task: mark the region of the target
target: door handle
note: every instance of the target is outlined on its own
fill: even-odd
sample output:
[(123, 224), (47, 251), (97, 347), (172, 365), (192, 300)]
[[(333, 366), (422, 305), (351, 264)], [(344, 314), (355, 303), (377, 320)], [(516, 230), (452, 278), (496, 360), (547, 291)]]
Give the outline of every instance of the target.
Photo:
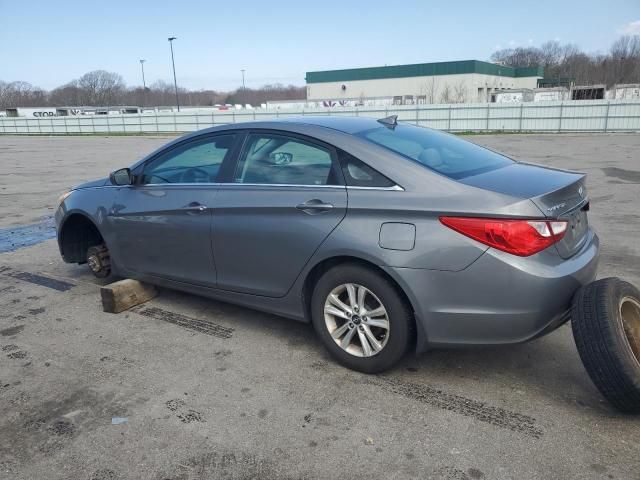
[(180, 210), (187, 211), (187, 213), (203, 213), (207, 211), (208, 207), (197, 202), (193, 202)]
[(306, 213), (311, 215), (315, 214), (324, 213), (334, 208), (334, 204), (326, 203), (318, 199), (313, 199), (306, 202), (297, 205), (296, 208)]

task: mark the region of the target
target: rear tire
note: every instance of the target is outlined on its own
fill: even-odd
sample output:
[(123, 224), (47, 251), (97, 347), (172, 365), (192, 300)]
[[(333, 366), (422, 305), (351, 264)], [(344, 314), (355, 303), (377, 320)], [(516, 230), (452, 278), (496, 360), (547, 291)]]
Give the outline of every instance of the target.
[(88, 248), (86, 260), (90, 270), (96, 278), (105, 278), (109, 276), (111, 272), (111, 265), (109, 252), (105, 244), (103, 244), (96, 246), (92, 246)]
[(640, 413), (640, 292), (632, 285), (617, 278), (607, 278), (589, 284), (579, 290), (574, 297), (572, 307), (572, 326), (574, 338), (582, 361), (593, 382), (607, 400), (618, 410), (628, 413)]
[[(315, 285), (311, 303), (311, 314), (314, 327), (323, 344), (337, 361), (348, 368), (365, 373), (376, 373), (389, 369), (401, 359), (407, 351), (414, 336), (414, 320), (411, 309), (395, 285), (381, 275), (368, 268), (359, 265), (349, 264), (336, 266), (325, 272)], [(362, 299), (357, 295), (361, 291)]]

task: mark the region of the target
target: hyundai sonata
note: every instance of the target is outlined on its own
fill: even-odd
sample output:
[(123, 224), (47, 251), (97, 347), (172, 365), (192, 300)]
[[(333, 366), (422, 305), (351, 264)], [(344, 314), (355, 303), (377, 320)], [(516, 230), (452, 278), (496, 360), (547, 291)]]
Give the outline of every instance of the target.
[(119, 275), (178, 289), (312, 323), (325, 347), (343, 365), (365, 372), (377, 372), (391, 367), (410, 349), (420, 352), (437, 346), (521, 343), (549, 332), (567, 320), (573, 292), (596, 277), (599, 242), (586, 219), (589, 203), (583, 174), (518, 162), (449, 134), (397, 122), (395, 117), (381, 119), (326, 116), (227, 125), (203, 130), (178, 138), (127, 168), (119, 169), (106, 178), (83, 184), (63, 194), (56, 216), (59, 248), (65, 262), (86, 263), (97, 276)]

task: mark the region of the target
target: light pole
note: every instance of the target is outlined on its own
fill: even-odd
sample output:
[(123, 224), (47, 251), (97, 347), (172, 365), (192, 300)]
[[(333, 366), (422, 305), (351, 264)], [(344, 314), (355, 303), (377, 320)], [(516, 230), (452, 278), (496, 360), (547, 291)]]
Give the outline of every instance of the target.
[(178, 94), (176, 75), (175, 69), (174, 54), (172, 44), (173, 40), (177, 39), (177, 37), (169, 37), (168, 40), (170, 44), (173, 71), (174, 81), (174, 85), (175, 91), (176, 101), (178, 112), (180, 111), (179, 99)]
[(146, 60), (145, 59), (141, 59), (139, 60), (141, 67), (142, 74), (143, 88), (143, 92), (142, 99), (143, 105), (141, 106), (144, 106), (146, 94), (146, 84), (144, 70), (144, 62), (146, 62)]
[(243, 101), (246, 105), (246, 96), (245, 77), (245, 69), (241, 69), (242, 77), (242, 81), (243, 97)]
[(146, 86), (144, 70), (144, 63), (147, 61), (144, 59), (140, 59), (139, 61), (141, 65), (142, 76), (143, 84), (143, 89), (147, 90), (146, 89)]

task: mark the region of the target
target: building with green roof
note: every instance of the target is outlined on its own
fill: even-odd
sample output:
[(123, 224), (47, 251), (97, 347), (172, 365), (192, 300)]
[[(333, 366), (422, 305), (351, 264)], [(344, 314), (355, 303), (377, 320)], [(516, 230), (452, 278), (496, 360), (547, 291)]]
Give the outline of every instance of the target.
[(337, 101), (377, 99), (391, 99), (391, 103), (400, 104), (427, 103), (470, 103), (490, 101), (491, 94), (499, 90), (536, 88), (538, 79), (543, 78), (543, 67), (518, 68), (475, 60), (457, 61), (345, 69), (338, 70), (306, 72), (307, 94), (307, 101)]

